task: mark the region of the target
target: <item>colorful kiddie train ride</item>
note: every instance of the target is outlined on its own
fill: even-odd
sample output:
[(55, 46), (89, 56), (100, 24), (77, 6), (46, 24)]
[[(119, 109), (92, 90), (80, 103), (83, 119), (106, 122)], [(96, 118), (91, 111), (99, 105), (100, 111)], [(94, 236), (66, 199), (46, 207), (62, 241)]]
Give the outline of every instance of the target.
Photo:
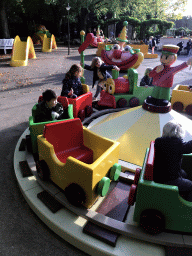
[[(101, 57), (104, 62), (109, 65), (114, 65), (118, 66), (121, 70), (126, 70), (130, 68), (138, 68), (142, 62), (144, 58), (143, 52), (142, 54), (139, 49), (133, 49), (128, 45), (125, 44), (128, 42), (126, 35), (126, 27), (128, 23), (125, 20), (124, 25), (124, 27), (119, 37), (117, 38), (118, 44), (113, 45), (107, 44), (105, 45), (105, 49), (101, 51)], [(91, 33), (87, 34), (87, 35), (85, 40), (79, 48), (78, 50), (79, 52), (80, 53), (86, 49), (94, 40), (94, 35)]]
[(188, 115), (192, 115), (192, 92), (188, 85), (177, 85), (173, 90), (172, 92), (171, 103), (173, 109), (179, 112), (185, 111)]
[(127, 27), (128, 23), (126, 20), (123, 24), (124, 26), (121, 32), (119, 37), (117, 38), (118, 44), (112, 45), (106, 45), (104, 50), (101, 51), (101, 57), (104, 62), (109, 65), (116, 65), (122, 70), (126, 70), (130, 68), (138, 68), (139, 66), (142, 62), (144, 58), (144, 54), (140, 52), (140, 49), (133, 49), (128, 45), (125, 44), (128, 42), (126, 34), (127, 32), (126, 25)]
[[(191, 232), (191, 222), (192, 206), (192, 202), (186, 201), (179, 193), (178, 187), (176, 186), (157, 183), (153, 180), (154, 165), (155, 151), (154, 144), (154, 140), (150, 144), (150, 148), (147, 148), (145, 157), (142, 169), (138, 169), (136, 170), (134, 182), (131, 186), (128, 201), (128, 205), (133, 206), (134, 204), (134, 221), (138, 222), (143, 229), (149, 233), (155, 235), (160, 233), (163, 231), (168, 230), (184, 232)], [(191, 165), (191, 158), (192, 154), (184, 154), (183, 157), (182, 168), (188, 171), (189, 177), (191, 177), (190, 173), (192, 172)]]
[(118, 163), (119, 151), (120, 143), (99, 136), (82, 126), (80, 119), (77, 118), (54, 123), (46, 124), (42, 135), (38, 135), (38, 147), (39, 159), (36, 164), (39, 177), (43, 180), (51, 179), (52, 181), (64, 191), (65, 195), (70, 203), (77, 206), (82, 204), (88, 208), (92, 206), (98, 197), (106, 195), (110, 186), (110, 180), (117, 180), (121, 171), (121, 167)]
[(105, 40), (104, 36), (101, 36), (100, 33), (100, 27), (99, 25), (96, 32), (96, 36), (94, 36), (94, 37), (91, 41), (90, 45), (97, 48), (98, 47), (98, 43), (102, 42), (106, 41)]
[[(37, 104), (37, 103), (33, 106), (32, 110), (32, 114), (29, 118), (29, 125), (30, 135), (28, 135), (26, 139), (27, 141), (27, 145), (28, 151), (33, 152), (31, 153), (35, 154), (38, 152), (37, 141), (37, 136), (44, 133), (43, 132), (43, 131), (45, 124), (50, 123), (54, 123), (59, 121), (57, 120), (35, 123), (34, 120)], [(58, 102), (62, 104), (64, 110), (67, 109), (69, 119), (73, 119), (73, 105), (71, 104), (69, 104), (68, 98), (60, 96), (57, 98)], [(42, 100), (42, 96), (40, 96), (38, 102), (41, 102)]]
[(85, 84), (82, 84), (83, 90), (83, 94), (78, 97), (74, 99), (70, 98), (68, 98), (69, 104), (72, 104), (73, 106), (73, 116), (76, 118), (80, 118), (82, 122), (85, 118), (85, 117), (89, 117), (92, 113), (92, 92), (89, 91), (89, 86)]
[(100, 99), (97, 104), (100, 108), (104, 107), (111, 108), (115, 108), (134, 107), (138, 106), (143, 104), (145, 99), (152, 93), (153, 87), (145, 87), (139, 86), (137, 85), (138, 77), (138, 72), (134, 69), (131, 68), (127, 70), (127, 75), (123, 76), (124, 77), (119, 77), (119, 72), (115, 70), (112, 70), (112, 74), (113, 80), (112, 78), (108, 78), (105, 83), (100, 95)]

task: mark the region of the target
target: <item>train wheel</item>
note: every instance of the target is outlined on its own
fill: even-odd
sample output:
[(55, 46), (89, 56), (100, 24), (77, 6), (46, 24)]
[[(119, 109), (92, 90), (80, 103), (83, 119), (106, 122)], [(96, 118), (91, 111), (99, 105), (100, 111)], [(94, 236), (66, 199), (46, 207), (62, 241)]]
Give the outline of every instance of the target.
[(103, 177), (100, 181), (97, 188), (97, 194), (103, 197), (104, 196), (106, 195), (109, 189), (110, 185), (110, 179), (106, 177)]
[(125, 98), (122, 98), (117, 101), (117, 106), (118, 108), (122, 108), (126, 107), (128, 102), (127, 101)]
[(130, 99), (129, 103), (129, 107), (134, 107), (139, 106), (139, 102), (140, 103), (138, 98), (136, 97), (134, 97)]
[(87, 107), (86, 105), (85, 112), (85, 113), (88, 118), (89, 115), (90, 117), (93, 111), (92, 107), (93, 106), (89, 105)]
[(37, 173), (40, 179), (46, 181), (44, 180), (48, 180), (50, 175), (50, 173), (49, 168), (47, 164), (44, 160), (41, 160), (36, 162)]
[(110, 174), (110, 179), (113, 181), (117, 181), (120, 175), (121, 171), (121, 165), (117, 163), (115, 164), (111, 167)]
[(86, 196), (84, 190), (77, 184), (73, 183), (69, 185), (65, 190), (65, 195), (70, 204), (71, 204), (78, 207), (82, 205), (86, 200)]
[(135, 202), (136, 198), (136, 196), (137, 186), (134, 184), (132, 184), (130, 190), (128, 200), (128, 205), (133, 206)]
[(188, 105), (185, 110), (188, 115), (192, 115), (192, 105)]
[(85, 111), (84, 110), (80, 110), (78, 114), (78, 118), (79, 117), (81, 121), (84, 121), (85, 117)]
[(161, 233), (165, 228), (165, 220), (163, 214), (158, 211), (154, 209), (148, 209), (143, 211), (140, 217), (140, 225), (144, 230), (150, 234), (154, 235), (157, 234)]
[(26, 135), (26, 143), (27, 151), (31, 153), (32, 152), (32, 148), (31, 135)]
[(184, 106), (183, 105), (181, 102), (176, 102), (173, 104), (173, 108), (175, 111), (179, 111), (179, 112), (183, 111)]

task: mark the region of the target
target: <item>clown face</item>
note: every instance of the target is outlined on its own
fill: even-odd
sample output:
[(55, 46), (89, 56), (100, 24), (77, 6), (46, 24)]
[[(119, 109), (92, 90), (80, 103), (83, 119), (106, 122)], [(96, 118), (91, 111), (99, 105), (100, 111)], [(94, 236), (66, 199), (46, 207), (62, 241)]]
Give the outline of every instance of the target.
[(177, 55), (175, 54), (172, 55), (168, 54), (162, 54), (160, 60), (163, 65), (171, 66), (176, 60), (177, 59)]
[(118, 44), (114, 44), (111, 50), (102, 50), (101, 55), (102, 60), (107, 64), (110, 65), (114, 65), (118, 66), (121, 70), (126, 70), (129, 68), (136, 68), (140, 65), (144, 58), (143, 53), (140, 52), (136, 53), (135, 52), (129, 45), (126, 45), (122, 50)]

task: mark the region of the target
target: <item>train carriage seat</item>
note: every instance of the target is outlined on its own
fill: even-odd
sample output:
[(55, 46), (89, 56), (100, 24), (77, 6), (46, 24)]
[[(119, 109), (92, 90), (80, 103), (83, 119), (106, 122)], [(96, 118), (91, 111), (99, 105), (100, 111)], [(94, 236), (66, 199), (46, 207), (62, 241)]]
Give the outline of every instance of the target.
[(85, 163), (89, 164), (93, 163), (93, 151), (85, 146), (83, 140), (83, 127), (81, 122), (79, 118), (74, 118), (76, 119), (72, 119), (55, 123), (46, 124), (44, 130), (43, 135), (49, 143), (53, 145), (55, 153), (57, 157), (61, 162), (65, 163), (68, 157), (71, 156)]
[(153, 141), (151, 141), (150, 145), (149, 152), (146, 164), (144, 176), (144, 180), (147, 180), (152, 181), (153, 179), (153, 169), (154, 165), (155, 151), (155, 146), (154, 148), (155, 142)]

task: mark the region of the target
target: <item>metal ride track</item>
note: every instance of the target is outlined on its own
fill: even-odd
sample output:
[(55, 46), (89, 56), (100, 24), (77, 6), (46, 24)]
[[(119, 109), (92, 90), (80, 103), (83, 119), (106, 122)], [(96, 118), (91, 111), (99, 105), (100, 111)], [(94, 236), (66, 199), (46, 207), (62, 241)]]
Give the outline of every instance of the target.
[[(26, 160), (31, 171), (33, 175), (36, 179), (42, 188), (48, 192), (51, 195), (60, 203), (66, 208), (78, 216), (80, 216), (93, 223), (97, 225), (107, 229), (113, 231), (126, 237), (134, 238), (135, 239), (145, 241), (150, 243), (162, 245), (166, 246), (185, 247), (192, 248), (192, 236), (185, 234), (180, 234), (168, 232), (164, 232), (158, 235), (154, 236), (143, 232), (143, 231), (140, 227), (132, 225), (122, 222), (116, 220), (94, 211), (83, 207), (76, 207), (68, 203), (67, 199), (62, 191), (52, 183), (48, 181), (41, 181), (37, 174), (36, 165), (34, 160), (33, 155), (26, 150)], [(124, 110), (128, 108), (119, 109), (110, 109), (98, 111), (87, 118), (83, 121), (83, 125), (87, 125), (97, 118), (103, 115)], [(130, 184), (130, 179), (122, 172), (119, 179), (126, 181), (126, 178)]]

